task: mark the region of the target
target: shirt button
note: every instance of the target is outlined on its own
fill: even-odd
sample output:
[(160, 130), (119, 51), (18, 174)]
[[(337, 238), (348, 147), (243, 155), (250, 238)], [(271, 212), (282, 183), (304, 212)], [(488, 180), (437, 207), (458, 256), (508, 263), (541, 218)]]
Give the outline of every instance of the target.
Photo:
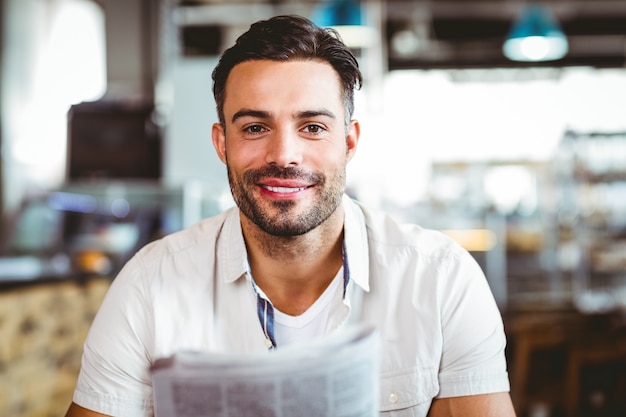
[(393, 393), (392, 392), (389, 396), (389, 401), (394, 404), (398, 402), (399, 399), (397, 394)]

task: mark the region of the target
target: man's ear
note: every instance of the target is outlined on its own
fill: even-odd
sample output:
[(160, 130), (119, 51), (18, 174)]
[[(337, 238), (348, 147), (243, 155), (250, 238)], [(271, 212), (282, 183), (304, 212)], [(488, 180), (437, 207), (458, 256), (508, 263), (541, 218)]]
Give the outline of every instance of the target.
[(226, 160), (225, 137), (225, 133), (221, 123), (214, 123), (212, 126), (212, 141), (218, 156), (221, 161), (226, 165)]
[(351, 160), (354, 155), (356, 151), (360, 135), (360, 123), (356, 120), (352, 119), (349, 124), (346, 136), (346, 151), (347, 161)]

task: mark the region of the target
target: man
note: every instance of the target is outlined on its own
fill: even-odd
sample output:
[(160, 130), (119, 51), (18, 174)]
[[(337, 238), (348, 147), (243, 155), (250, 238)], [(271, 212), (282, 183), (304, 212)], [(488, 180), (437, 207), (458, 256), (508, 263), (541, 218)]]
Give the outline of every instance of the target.
[(247, 353), (305, 342), (336, 330), (350, 320), (376, 325), (381, 337), (381, 414), (391, 416), (513, 416), (504, 354), (505, 340), (501, 318), (482, 272), (467, 252), (441, 234), (410, 225), (399, 225), (384, 215), (368, 210), (344, 195), (346, 165), (355, 154), (360, 132), (359, 122), (352, 119), (354, 90), (362, 82), (356, 59), (331, 30), (320, 29), (302, 17), (284, 16), (256, 23), (222, 57), (213, 74), (215, 96), (220, 122), (212, 127), (213, 142), (220, 159), (226, 164), (230, 186), (237, 207), (145, 247), (129, 262), (113, 282), (86, 340), (81, 372), (68, 416), (147, 416), (152, 414), (152, 391), (148, 370), (154, 359), (185, 349)]

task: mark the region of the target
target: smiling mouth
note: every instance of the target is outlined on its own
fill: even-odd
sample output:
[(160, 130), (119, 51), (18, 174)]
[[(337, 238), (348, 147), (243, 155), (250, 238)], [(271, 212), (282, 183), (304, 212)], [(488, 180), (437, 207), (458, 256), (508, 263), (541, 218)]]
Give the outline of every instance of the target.
[(285, 194), (294, 193), (305, 190), (308, 187), (298, 187), (294, 188), (290, 187), (281, 187), (269, 186), (263, 185), (262, 188), (272, 192)]

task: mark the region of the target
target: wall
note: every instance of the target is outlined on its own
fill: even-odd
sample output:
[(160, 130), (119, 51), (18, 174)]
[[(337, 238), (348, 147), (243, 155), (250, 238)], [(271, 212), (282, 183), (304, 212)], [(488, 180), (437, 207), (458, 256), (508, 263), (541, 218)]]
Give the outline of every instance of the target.
[(164, 159), (163, 173), (165, 182), (174, 185), (179, 185), (191, 182), (197, 182), (218, 192), (229, 191), (225, 167), (217, 156), (213, 146), (211, 134), (212, 126), (218, 119), (212, 92), (211, 73), (217, 62), (217, 58), (207, 57), (186, 58), (178, 57), (171, 65), (171, 79), (173, 95), (171, 109), (168, 115), (168, 123), (163, 155)]

